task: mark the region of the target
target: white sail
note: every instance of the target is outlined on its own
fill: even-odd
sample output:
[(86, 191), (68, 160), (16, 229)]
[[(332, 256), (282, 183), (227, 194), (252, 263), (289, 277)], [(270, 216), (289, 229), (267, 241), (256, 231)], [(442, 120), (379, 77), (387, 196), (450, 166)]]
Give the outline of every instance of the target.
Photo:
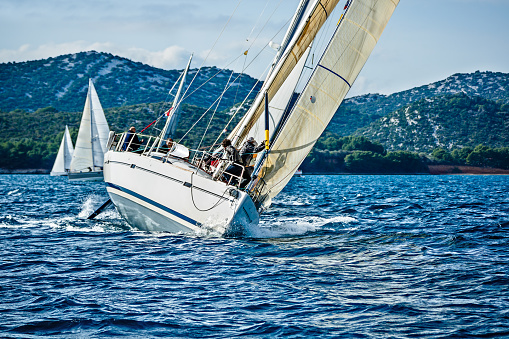
[(63, 137), (52, 169), (50, 173), (51, 176), (55, 176), (66, 175), (70, 169), (70, 165), (72, 158), (74, 149), (68, 128), (68, 126), (66, 125)]
[(71, 172), (88, 171), (93, 171), (97, 167), (102, 168), (104, 160), (104, 154), (106, 151), (106, 144), (108, 140), (109, 131), (109, 127), (96, 91), (90, 78), (88, 91), (82, 118), (73, 156), (71, 163)]
[(288, 119), (276, 138), (261, 173), (266, 184), (261, 192), (264, 207), (270, 206), (271, 199), (283, 189), (300, 165), (326, 127), (351, 87), (377, 42), (397, 5), (400, 0), (353, 0), (330, 42), (308, 83), (301, 94)]
[[(303, 70), (308, 56), (312, 47), (308, 47), (308, 48), (286, 80), (269, 103), (269, 137), (272, 137), (276, 127), (279, 123), (292, 98), (294, 92)], [(256, 122), (247, 136), (252, 137), (258, 142), (265, 140), (265, 117), (262, 115)]]

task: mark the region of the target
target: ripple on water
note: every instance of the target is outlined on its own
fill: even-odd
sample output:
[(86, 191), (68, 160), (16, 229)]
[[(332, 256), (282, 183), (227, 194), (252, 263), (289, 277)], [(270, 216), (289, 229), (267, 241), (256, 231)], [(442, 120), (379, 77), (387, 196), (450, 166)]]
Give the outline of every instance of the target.
[(509, 336), (508, 243), (509, 198), (506, 194), (509, 178), (501, 176), (307, 176), (291, 182), (262, 217), (259, 225), (252, 225), (238, 237), (228, 237), (223, 222), (211, 219), (198, 234), (145, 233), (135, 230), (125, 223), (114, 209), (109, 209), (92, 222), (85, 218), (107, 199), (104, 183), (71, 184), (66, 180), (44, 176), (0, 176), (0, 271), (0, 332), (2, 337), (254, 337), (412, 337), (437, 338)]

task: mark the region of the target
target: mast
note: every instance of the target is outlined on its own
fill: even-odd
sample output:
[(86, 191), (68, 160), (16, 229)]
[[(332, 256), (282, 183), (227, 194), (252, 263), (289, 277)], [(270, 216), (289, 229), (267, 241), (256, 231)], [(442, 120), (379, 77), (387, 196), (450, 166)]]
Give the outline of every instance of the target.
[(288, 46), (295, 33), (303, 19), (309, 4), (310, 4), (310, 0), (301, 0), (296, 11), (289, 27), (284, 37), (279, 50), (275, 58), (274, 66), (284, 52)]
[(166, 140), (169, 136), (174, 134), (175, 132), (178, 121), (178, 112), (180, 104), (180, 97), (185, 81), (193, 56), (193, 54), (191, 54), (187, 65), (183, 72), (180, 84), (174, 99), (171, 107), (168, 111), (168, 116), (165, 125), (160, 134), (160, 139), (158, 147), (162, 145), (164, 140)]

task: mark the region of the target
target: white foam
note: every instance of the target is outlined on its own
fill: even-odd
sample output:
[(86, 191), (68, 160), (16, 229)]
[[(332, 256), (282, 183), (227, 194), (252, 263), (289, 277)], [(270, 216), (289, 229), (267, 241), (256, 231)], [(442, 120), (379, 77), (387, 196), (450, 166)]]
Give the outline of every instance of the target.
[(19, 189), (14, 189), (16, 190), (10, 191), (6, 194), (8, 195), (19, 196), (21, 195), (21, 192), (19, 192)]
[(196, 232), (196, 235), (202, 237), (222, 237), (226, 233), (227, 229), (227, 220), (216, 218), (208, 218), (202, 226), (199, 231)]
[(78, 218), (86, 218), (91, 214), (99, 207), (101, 206), (100, 201), (104, 199), (100, 198), (96, 195), (91, 195), (86, 198), (81, 207), (81, 210), (78, 215)]
[(325, 229), (324, 226), (333, 223), (340, 223), (345, 224), (357, 221), (356, 219), (348, 216), (338, 216), (330, 218), (314, 217), (309, 217), (279, 218), (275, 220), (262, 220), (259, 225), (250, 225), (246, 231), (248, 237), (257, 238), (277, 238), (297, 236)]

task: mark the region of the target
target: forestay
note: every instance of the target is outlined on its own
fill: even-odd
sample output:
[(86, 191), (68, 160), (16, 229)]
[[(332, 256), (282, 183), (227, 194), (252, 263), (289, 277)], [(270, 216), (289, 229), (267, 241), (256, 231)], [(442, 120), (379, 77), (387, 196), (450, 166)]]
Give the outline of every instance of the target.
[(269, 206), (273, 197), (277, 195), (285, 186), (291, 178), (324, 130), (342, 102), (376, 44), (400, 0), (353, 0), (346, 13), (332, 37), (330, 42), (317, 66), (284, 125), (276, 137), (260, 174), (266, 184), (261, 191), (261, 197), (265, 208)]

